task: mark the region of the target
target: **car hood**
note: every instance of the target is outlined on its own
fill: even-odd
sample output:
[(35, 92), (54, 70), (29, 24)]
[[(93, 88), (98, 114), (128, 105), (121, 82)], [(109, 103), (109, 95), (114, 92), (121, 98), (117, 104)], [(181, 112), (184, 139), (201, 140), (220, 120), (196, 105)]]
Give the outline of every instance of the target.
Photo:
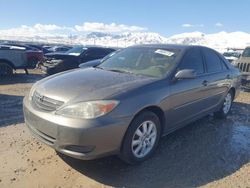
[(81, 68), (94, 67), (100, 65), (102, 63), (102, 59), (96, 59), (98, 60), (94, 60), (83, 63), (82, 63), (78, 66)]
[(241, 57), (238, 61), (238, 62), (243, 63), (250, 63), (250, 57)]
[(103, 99), (107, 99), (114, 95), (122, 93), (127, 91), (133, 88), (136, 88), (141, 86), (152, 82), (157, 79), (154, 78), (123, 73), (114, 72), (95, 68), (88, 68), (84, 69), (79, 69), (56, 75), (48, 77), (41, 81), (37, 85), (36, 91), (40, 94), (47, 97), (65, 102), (76, 102), (94, 100)]
[(71, 59), (78, 58), (78, 56), (68, 54), (64, 53), (47, 53), (44, 55), (48, 58), (59, 59)]

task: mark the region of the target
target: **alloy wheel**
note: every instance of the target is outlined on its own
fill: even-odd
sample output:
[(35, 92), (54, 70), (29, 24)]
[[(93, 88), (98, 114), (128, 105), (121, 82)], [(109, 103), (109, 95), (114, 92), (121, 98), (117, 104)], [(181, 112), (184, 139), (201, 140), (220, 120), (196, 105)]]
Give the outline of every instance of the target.
[(134, 156), (138, 158), (142, 158), (146, 156), (153, 148), (154, 147), (157, 136), (157, 129), (155, 123), (152, 121), (144, 121), (136, 130), (133, 136), (131, 146), (132, 152)]
[(229, 111), (231, 107), (232, 103), (232, 97), (230, 91), (226, 96), (224, 100), (223, 109), (224, 114), (227, 114)]

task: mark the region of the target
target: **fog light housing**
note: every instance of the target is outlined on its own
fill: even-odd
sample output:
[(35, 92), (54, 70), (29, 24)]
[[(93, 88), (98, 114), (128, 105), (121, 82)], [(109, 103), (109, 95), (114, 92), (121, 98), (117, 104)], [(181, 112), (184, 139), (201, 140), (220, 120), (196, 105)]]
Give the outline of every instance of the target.
[(66, 150), (71, 151), (79, 153), (87, 153), (92, 152), (95, 148), (95, 146), (86, 146), (72, 145), (68, 145), (63, 148)]

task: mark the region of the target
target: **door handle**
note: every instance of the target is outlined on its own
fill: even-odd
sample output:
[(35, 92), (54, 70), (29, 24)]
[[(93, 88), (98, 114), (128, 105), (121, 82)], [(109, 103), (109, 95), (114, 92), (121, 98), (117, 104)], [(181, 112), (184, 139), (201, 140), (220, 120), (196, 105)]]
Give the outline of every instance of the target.
[(203, 86), (207, 86), (208, 85), (208, 81), (206, 80), (205, 79), (202, 83)]

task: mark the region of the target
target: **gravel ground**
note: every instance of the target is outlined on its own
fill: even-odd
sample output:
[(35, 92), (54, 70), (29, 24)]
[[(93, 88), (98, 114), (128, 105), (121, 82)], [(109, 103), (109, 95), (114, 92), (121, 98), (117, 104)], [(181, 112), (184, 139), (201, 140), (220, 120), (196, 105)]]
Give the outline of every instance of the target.
[(232, 112), (226, 120), (217, 120), (210, 116), (206, 117), (175, 132), (163, 138), (155, 155), (147, 161), (137, 166), (129, 166), (120, 161), (117, 157), (111, 157), (90, 161), (81, 161), (57, 154), (54, 150), (38, 141), (31, 136), (24, 124), (22, 110), (22, 102), (23, 96), (27, 94), (30, 88), (34, 82), (42, 78), (40, 74), (33, 72), (29, 75), (19, 73), (12, 78), (0, 80), (0, 187), (33, 187), (125, 187), (219, 187), (250, 187), (250, 93), (242, 92), (233, 105)]

